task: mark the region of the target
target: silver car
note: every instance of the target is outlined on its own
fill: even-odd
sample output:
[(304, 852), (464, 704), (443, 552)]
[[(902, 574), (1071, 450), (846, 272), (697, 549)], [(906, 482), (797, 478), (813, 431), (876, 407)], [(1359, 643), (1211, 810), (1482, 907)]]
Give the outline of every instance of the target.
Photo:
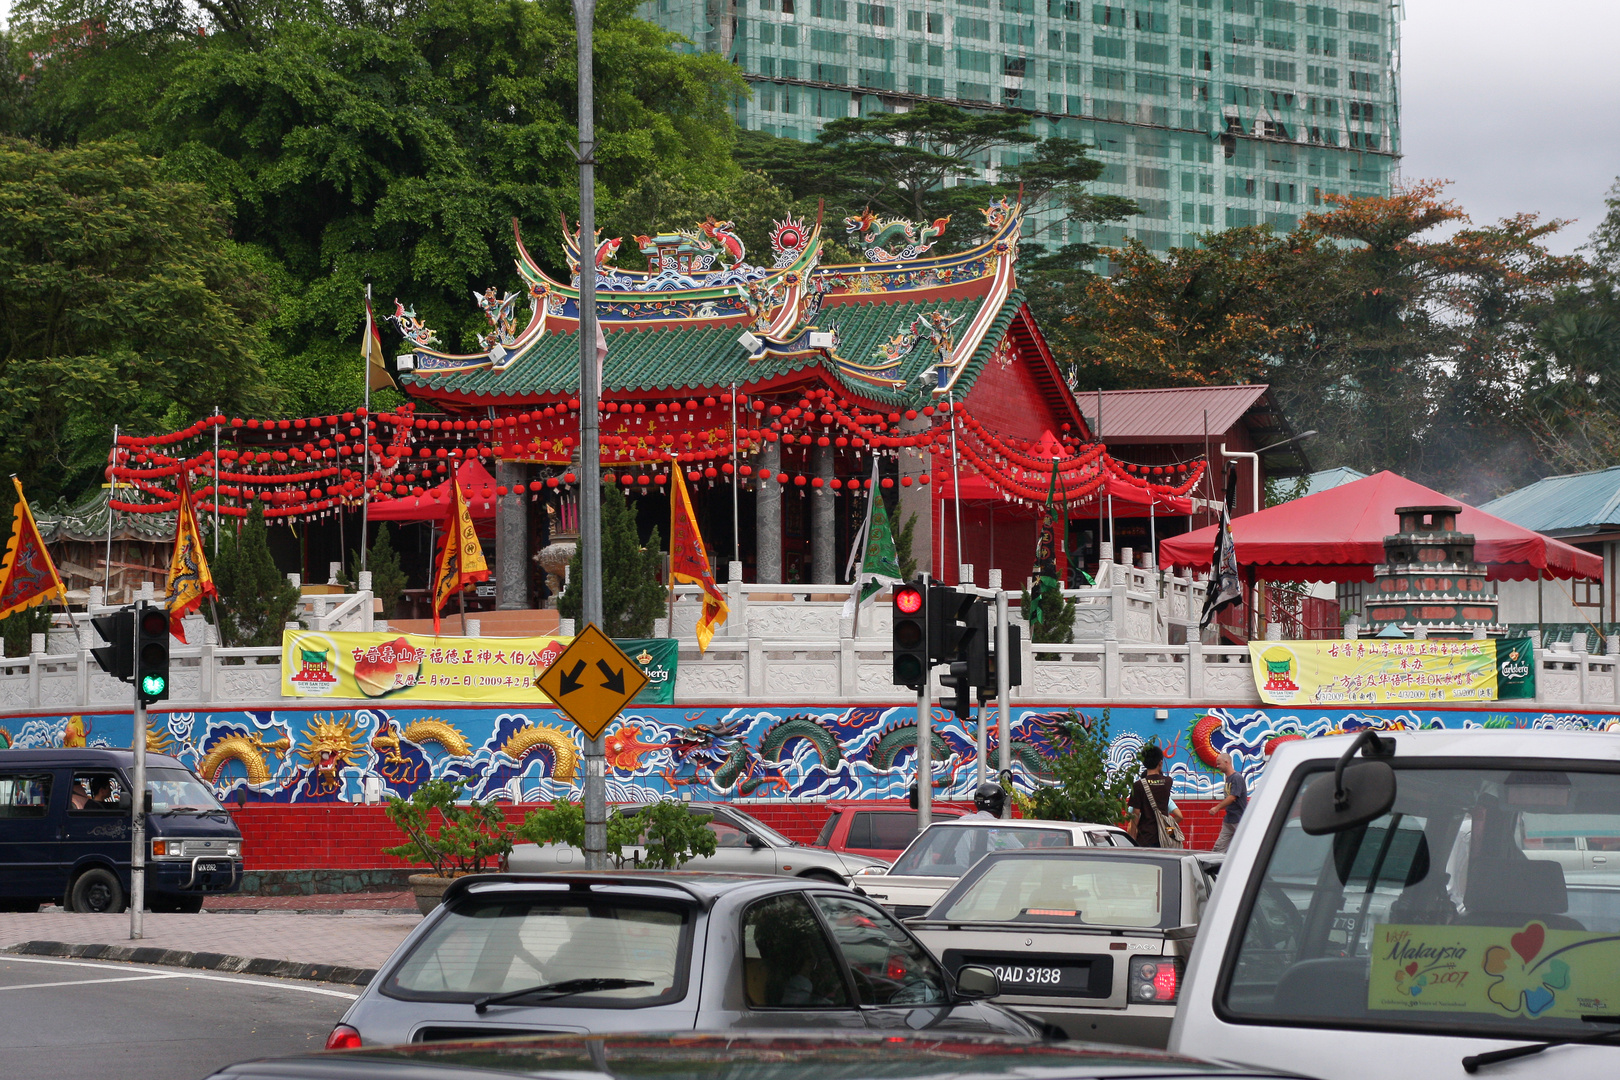
[(859, 871), (853, 884), (902, 918), (924, 914), (974, 865), (988, 853), (1003, 850), (1081, 846), (1134, 848), (1135, 844), (1121, 828), (1101, 824), (1031, 819), (995, 819), (986, 814), (972, 814), (951, 820), (936, 822), (914, 839), (891, 867)]
[(816, 1028), (1037, 1035), (1036, 1024), (983, 1000), (1001, 991), (993, 972), (965, 967), (952, 979), (919, 941), (881, 908), (840, 885), (803, 880), (680, 872), (656, 874), (622, 872), (474, 876), (453, 882), (440, 906), (400, 945), (334, 1029), (327, 1048), (487, 1038), (513, 1034)]
[(951, 971), (966, 965), (990, 966), (997, 974), (1003, 990), (999, 1002), (1063, 1030), (1069, 1038), (1164, 1048), (1173, 1022), (1180, 978), (1211, 886), (1198, 853), (1152, 849), (1109, 848), (1015, 849), (986, 855), (925, 915), (906, 923)]
[[(689, 803), (692, 812), (710, 815), (709, 829), (715, 834), (717, 845), (714, 855), (693, 858), (683, 869), (727, 873), (756, 874), (808, 878), (847, 884), (856, 872), (869, 867), (886, 868), (888, 864), (880, 859), (810, 847), (791, 840), (749, 815), (729, 805), (718, 803)], [(509, 856), (508, 869), (515, 874), (584, 869), (584, 852), (569, 845), (518, 844)], [(628, 846), (624, 852), (627, 867), (637, 865), (641, 848)], [(628, 806), (616, 809), (633, 814), (640, 807)]]

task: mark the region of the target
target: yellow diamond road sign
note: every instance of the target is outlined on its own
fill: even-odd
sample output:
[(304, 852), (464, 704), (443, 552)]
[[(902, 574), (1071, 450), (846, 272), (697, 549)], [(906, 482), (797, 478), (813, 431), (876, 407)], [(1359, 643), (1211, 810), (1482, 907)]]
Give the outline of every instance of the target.
[(599, 738), (610, 721), (640, 692), (648, 680), (642, 670), (593, 624), (588, 624), (550, 665), (539, 680), (539, 687), (592, 739)]

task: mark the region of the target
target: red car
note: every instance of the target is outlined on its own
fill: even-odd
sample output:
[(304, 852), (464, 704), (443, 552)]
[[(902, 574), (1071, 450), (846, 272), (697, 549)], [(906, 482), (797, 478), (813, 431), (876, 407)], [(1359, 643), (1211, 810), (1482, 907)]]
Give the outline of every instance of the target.
[[(891, 861), (897, 858), (917, 835), (917, 814), (904, 800), (854, 800), (827, 802), (830, 814), (813, 845), (839, 852), (863, 855)], [(936, 803), (931, 810), (935, 818), (956, 818), (968, 811), (963, 807)]]

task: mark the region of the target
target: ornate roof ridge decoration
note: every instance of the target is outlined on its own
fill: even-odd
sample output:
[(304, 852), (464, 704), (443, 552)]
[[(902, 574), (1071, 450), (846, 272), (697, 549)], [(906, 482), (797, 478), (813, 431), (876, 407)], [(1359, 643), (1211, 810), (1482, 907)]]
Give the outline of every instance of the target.
[[(901, 262), (915, 259), (931, 249), (945, 230), (951, 219), (949, 215), (926, 224), (902, 218), (883, 218), (873, 214), (868, 205), (860, 214), (845, 217), (844, 221), (847, 233), (866, 261), (881, 263)], [(898, 251), (888, 250), (897, 242), (901, 245)]]

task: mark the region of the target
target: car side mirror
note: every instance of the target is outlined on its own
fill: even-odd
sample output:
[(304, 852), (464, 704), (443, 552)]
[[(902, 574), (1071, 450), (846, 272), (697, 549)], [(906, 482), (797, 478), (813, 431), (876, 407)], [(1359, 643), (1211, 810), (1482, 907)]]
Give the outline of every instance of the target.
[[(1330, 783), (1326, 777), (1318, 778), (1305, 793), (1301, 801), (1300, 821), (1304, 832), (1313, 835), (1344, 832), (1379, 818), (1390, 810), (1396, 798), (1397, 784), (1394, 769), (1383, 759), (1394, 755), (1394, 740), (1381, 738), (1371, 729), (1362, 732), (1338, 760)], [(1353, 765), (1348, 764), (1358, 750), (1374, 759)]]
[(959, 997), (968, 1000), (981, 1000), (999, 996), (1001, 992), (1000, 980), (995, 971), (988, 967), (980, 965), (965, 965), (956, 972), (956, 986)]
[(749, 847), (755, 850), (763, 850), (769, 845), (760, 837), (751, 833), (746, 835)]
[(152, 813), (153, 801), (153, 794), (149, 789), (143, 793), (143, 799), (142, 804), (144, 813), (148, 814)]
[(238, 787), (233, 795), (239, 809), (244, 808), (248, 800), (247, 791), (245, 787)]

